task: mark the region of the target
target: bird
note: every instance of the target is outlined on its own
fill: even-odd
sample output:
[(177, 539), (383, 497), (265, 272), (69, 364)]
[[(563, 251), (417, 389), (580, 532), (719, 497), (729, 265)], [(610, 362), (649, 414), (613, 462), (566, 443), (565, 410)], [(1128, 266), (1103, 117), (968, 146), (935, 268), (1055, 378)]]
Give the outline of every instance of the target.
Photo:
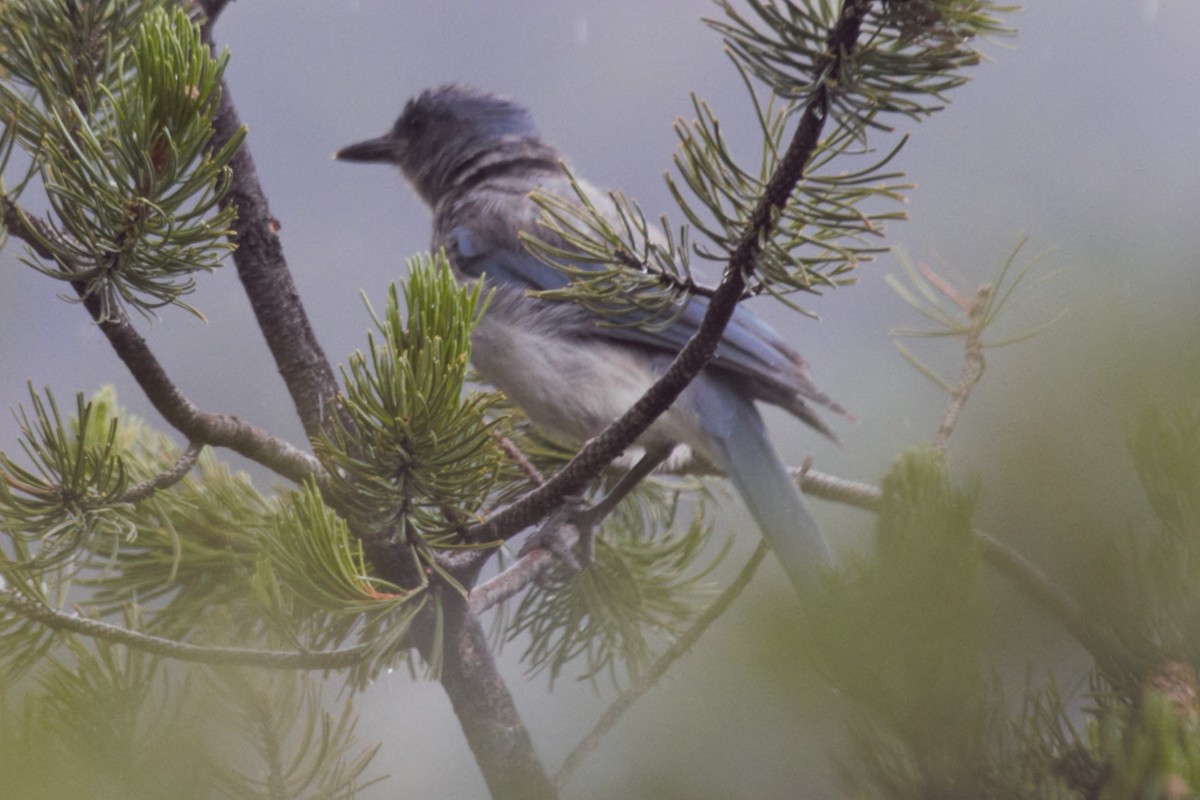
[[(343, 147), (333, 157), (343, 161), (394, 165), (432, 212), (432, 249), (444, 252), (460, 281), (482, 281), (491, 298), (472, 336), (470, 359), (482, 377), (501, 390), (544, 434), (576, 446), (597, 435), (651, 387), (698, 328), (709, 302), (699, 294), (682, 301), (670, 325), (618, 324), (570, 300), (541, 297), (535, 293), (567, 286), (570, 274), (545, 263), (525, 246), (527, 236), (570, 251), (569, 245), (540, 222), (541, 207), (530, 197), (534, 192), (578, 205), (577, 185), (602, 213), (616, 214), (611, 196), (566, 172), (564, 155), (540, 136), (529, 109), (503, 96), (454, 83), (428, 89), (409, 99), (393, 126), (380, 136)], [(609, 511), (620, 495), (665, 460), (690, 460), (701, 471), (722, 473), (729, 478), (797, 590), (805, 591), (831, 563), (830, 550), (795, 482), (771, 442), (756, 402), (775, 404), (831, 439), (833, 435), (814, 411), (814, 405), (846, 413), (813, 384), (805, 361), (770, 326), (739, 304), (710, 363), (635, 443), (645, 453), (600, 506)], [(579, 268), (595, 269), (597, 265), (580, 260)]]

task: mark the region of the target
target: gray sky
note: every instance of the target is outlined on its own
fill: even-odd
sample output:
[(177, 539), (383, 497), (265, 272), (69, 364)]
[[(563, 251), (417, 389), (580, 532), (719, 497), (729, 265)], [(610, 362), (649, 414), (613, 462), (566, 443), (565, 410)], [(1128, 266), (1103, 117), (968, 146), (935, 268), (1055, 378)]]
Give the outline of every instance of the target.
[[(913, 137), (896, 162), (918, 185), (906, 207), (912, 221), (892, 225), (887, 241), (932, 264), (968, 290), (991, 275), (1021, 235), (1030, 238), (1022, 259), (1048, 249), (1035, 287), (1008, 332), (1069, 310), (1055, 329), (1030, 343), (990, 354), (988, 375), (964, 416), (951, 461), (964, 475), (980, 474), (989, 488), (984, 510), (1035, 553), (1055, 558), (1041, 519), (1012, 509), (1040, 479), (1070, 469), (1061, 452), (1125, 467), (1124, 428), (1136, 405), (1196, 390), (1200, 158), (1197, 153), (1200, 5), (1192, 0), (1089, 2), (1038, 3), (1011, 19), (1020, 36), (984, 46), (990, 56), (945, 112), (918, 126), (898, 121)], [(661, 177), (674, 149), (673, 119), (690, 113), (689, 90), (710, 100), (732, 140), (754, 147), (755, 127), (739, 79), (699, 15), (716, 13), (709, 3), (566, 0), (414, 3), (372, 0), (240, 0), (230, 5), (216, 32), (233, 53), (228, 79), (304, 301), (326, 352), (336, 363), (364, 344), (368, 322), (358, 292), (380, 299), (407, 257), (428, 244), (428, 214), (392, 170), (332, 162), (334, 149), (385, 130), (410, 95), (432, 84), (459, 81), (504, 92), (530, 106), (543, 131), (593, 183), (622, 189), (655, 215), (672, 208)], [(767, 304), (757, 305), (809, 359), (818, 383), (860, 419), (838, 427), (841, 448), (819, 441), (781, 416), (771, 417), (786, 457), (795, 463), (812, 453), (818, 467), (853, 479), (876, 481), (898, 451), (933, 435), (945, 398), (895, 353), (887, 331), (920, 321), (882, 281), (899, 266), (887, 255), (859, 272), (859, 285), (805, 303), (822, 317), (820, 324)], [(299, 442), (300, 432), (231, 267), (205, 277), (192, 301), (209, 317), (207, 325), (173, 309), (141, 327), (183, 390), (205, 409), (234, 413)], [(82, 309), (54, 298), (61, 289), (18, 263), (21, 248), (12, 242), (0, 256), (0, 407), (24, 401), (26, 380), (53, 387), (60, 399), (113, 382), (126, 406), (158, 422)], [(382, 682), (364, 725), (389, 739), (378, 763), (415, 796), (478, 796), (483, 789), (473, 765), (463, 766), (461, 736), (440, 691), (399, 674)], [(770, 715), (770, 704), (737, 684), (736, 671), (704, 666), (703, 653), (671, 679), (597, 755), (584, 778), (614, 780), (605, 765), (636, 762), (655, 739), (654, 708), (679, 709), (700, 686), (721, 696), (711, 712), (735, 727)], [(568, 684), (547, 697), (544, 680), (508, 670), (545, 760), (555, 765), (603, 704)], [(720, 797), (809, 779), (760, 748), (731, 748), (696, 719), (696, 746), (714, 759), (709, 790)], [(869, 529), (869, 519), (822, 505), (817, 513), (852, 549)], [(1121, 510), (1132, 491), (1115, 477), (1095, 495)], [(958, 356), (950, 349), (921, 351), (953, 378)], [(605, 796), (604, 785), (586, 783), (577, 796)], [(763, 581), (782, 587), (782, 575), (772, 564)], [(12, 423), (0, 427), (0, 445), (12, 446)], [(795, 752), (806, 750), (803, 731), (793, 731)]]

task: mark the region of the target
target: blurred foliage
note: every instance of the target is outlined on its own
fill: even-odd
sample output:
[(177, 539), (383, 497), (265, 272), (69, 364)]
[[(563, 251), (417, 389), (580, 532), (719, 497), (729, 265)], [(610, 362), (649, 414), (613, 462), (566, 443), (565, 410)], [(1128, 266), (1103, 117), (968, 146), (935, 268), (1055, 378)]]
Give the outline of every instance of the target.
[(830, 685), (853, 703), (849, 716), (857, 757), (845, 775), (870, 795), (883, 798), (984, 797), (996, 771), (989, 763), (989, 748), (998, 722), (992, 688), (981, 669), (980, 547), (971, 530), (978, 488), (959, 489), (950, 482), (942, 455), (928, 449), (903, 455), (883, 482), (874, 556), (854, 558), (803, 601), (802, 638), (809, 643), (811, 663)]
[(1156, 519), (1157, 529), (1148, 531), (1120, 526), (1094, 532), (1095, 544), (1091, 550), (1091, 569), (1083, 570), (1076, 590), (1091, 616), (1103, 622), (1123, 648), (1120, 673), (1108, 672), (1108, 680), (1139, 685), (1165, 661), (1200, 664), (1200, 585), (1196, 578), (1200, 563), (1200, 406), (1146, 409), (1129, 434), (1129, 447), (1138, 479)]
[[(775, 621), (730, 646), (760, 663), (771, 692), (804, 692), (809, 709), (817, 706), (811, 671), (796, 671), (796, 661), (806, 662), (829, 690), (849, 737), (844, 742), (826, 744), (840, 764), (839, 778), (848, 796), (863, 798), (1036, 798), (1045, 800), (1192, 797), (1200, 786), (1200, 685), (1196, 673), (1195, 583), (1190, 565), (1200, 530), (1194, 518), (1200, 409), (1147, 410), (1130, 435), (1130, 451), (1162, 530), (1132, 531), (1127, 520), (1114, 520), (1106, 532), (1093, 531), (1093, 545), (1076, 557), (1085, 562), (1086, 582), (1078, 587), (1089, 624), (1119, 633), (1114, 654), (1099, 654), (1085, 691), (1064, 695), (1053, 677), (1014, 688), (992, 671), (999, 655), (990, 616), (1015, 613), (1018, 632), (1037, 627), (1025, 608), (983, 593), (981, 540), (973, 527), (978, 488), (959, 489), (949, 480), (944, 457), (933, 451), (915, 451), (902, 456), (884, 481), (873, 555), (852, 557), (803, 603), (800, 622)], [(721, 796), (682, 789), (661, 796)], [(1019, 657), (1038, 663), (1037, 653), (1022, 651)], [(750, 616), (770, 614), (773, 603)], [(1113, 663), (1139, 668), (1113, 671)]]
[(166, 665), (146, 655), (100, 641), (69, 641), (63, 659), (44, 659), (33, 673), (16, 682), (0, 667), (5, 686), (0, 698), (0, 766), (6, 797), (54, 800), (83, 797), (105, 800), (159, 800), (164, 797), (201, 798), (348, 800), (374, 780), (364, 774), (375, 748), (362, 748), (356, 740), (349, 696), (337, 712), (324, 711), (319, 701), (319, 681), (304, 674)]

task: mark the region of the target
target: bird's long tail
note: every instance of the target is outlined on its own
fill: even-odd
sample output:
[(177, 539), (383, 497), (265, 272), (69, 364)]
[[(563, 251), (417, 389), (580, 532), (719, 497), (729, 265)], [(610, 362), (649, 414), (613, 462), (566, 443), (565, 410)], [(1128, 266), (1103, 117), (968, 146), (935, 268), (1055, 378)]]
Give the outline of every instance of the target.
[(825, 540), (795, 483), (769, 439), (762, 419), (752, 402), (744, 400), (718, 436), (711, 436), (710, 446), (746, 504), (758, 526), (798, 591), (812, 587), (821, 569), (831, 564), (831, 557)]

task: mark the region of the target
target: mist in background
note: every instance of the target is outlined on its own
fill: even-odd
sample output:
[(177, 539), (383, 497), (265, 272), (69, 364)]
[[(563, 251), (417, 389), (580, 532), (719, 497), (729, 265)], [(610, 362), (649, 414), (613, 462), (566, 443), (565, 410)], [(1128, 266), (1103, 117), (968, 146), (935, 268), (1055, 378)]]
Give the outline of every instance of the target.
[[(1148, 517), (1124, 447), (1130, 420), (1145, 404), (1195, 402), (1200, 382), (1200, 100), (1200, 4), (1187, 0), (1061, 1), (1035, 4), (1010, 19), (1020, 35), (984, 46), (993, 61), (978, 67), (947, 109), (923, 124), (896, 123), (913, 137), (894, 163), (920, 186), (908, 196), (910, 221), (891, 225), (886, 238), (971, 293), (1027, 237), (1019, 263), (1046, 250), (1019, 309), (996, 333), (1015, 333), (1068, 310), (1059, 324), (1031, 341), (989, 353), (988, 368), (949, 447), (954, 474), (984, 484), (981, 526), (1067, 580), (1096, 525), (1138, 525)], [(740, 79), (699, 17), (718, 13), (714, 5), (687, 2), (571, 1), (396, 3), (379, 0), (243, 0), (230, 4), (215, 33), (233, 54), (227, 78), (304, 303), (328, 357), (337, 364), (363, 345), (370, 322), (359, 291), (379, 303), (410, 255), (429, 247), (429, 214), (393, 170), (333, 162), (334, 150), (389, 128), (407, 98), (433, 84), (461, 82), (505, 93), (531, 108), (543, 135), (566, 152), (578, 174), (637, 199), (651, 217), (674, 209), (662, 179), (675, 145), (672, 121), (690, 114), (689, 90), (711, 102), (736, 153), (753, 154), (759, 132)], [(769, 561), (751, 592), (619, 726), (579, 775), (571, 796), (746, 796), (832, 792), (839, 736), (829, 703), (800, 671), (789, 672), (777, 633), (790, 601), (781, 569)], [(946, 396), (903, 360), (890, 343), (889, 330), (921, 321), (882, 280), (901, 268), (890, 254), (860, 269), (856, 286), (798, 300), (822, 319), (816, 323), (767, 300), (753, 303), (810, 362), (817, 383), (859, 419), (835, 424), (841, 446), (823, 441), (780, 413), (769, 417), (785, 459), (851, 479), (877, 483), (898, 451), (933, 437)], [(297, 443), (303, 434), (231, 266), (204, 277), (190, 302), (205, 313), (207, 324), (173, 308), (137, 324), (184, 393), (206, 410), (235, 414)], [(111, 382), (128, 409), (161, 424), (83, 309), (56, 299), (65, 289), (20, 263), (21, 245), (12, 241), (0, 256), (0, 406), (11, 408), (27, 399), (26, 381), (52, 388), (61, 401)], [(382, 679), (361, 705), (363, 737), (386, 740), (374, 766), (396, 779), (369, 796), (484, 797), (484, 786), (441, 689), (398, 672)], [(553, 770), (604, 707), (608, 697), (564, 679), (548, 694), (545, 680), (521, 672), (518, 642), (504, 652), (505, 672), (544, 761)], [(1070, 682), (1087, 668), (1079, 652), (996, 578), (990, 581), (997, 668), (1020, 679), (1030, 654)], [(870, 517), (817, 501), (815, 511), (837, 549), (847, 552), (869, 545)], [(956, 378), (960, 354), (952, 343), (919, 349), (948, 379)], [(15, 424), (0, 425), (0, 448), (15, 445)], [(734, 564), (755, 539), (748, 534), (732, 557)]]

